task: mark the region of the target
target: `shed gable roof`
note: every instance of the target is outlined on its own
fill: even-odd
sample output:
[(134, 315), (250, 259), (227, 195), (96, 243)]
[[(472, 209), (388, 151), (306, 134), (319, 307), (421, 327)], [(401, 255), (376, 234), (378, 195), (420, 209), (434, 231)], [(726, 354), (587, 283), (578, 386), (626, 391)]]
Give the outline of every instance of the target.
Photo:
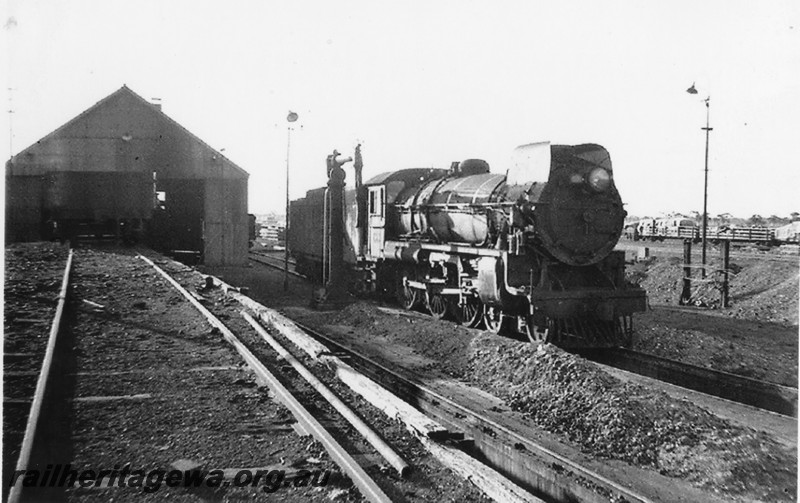
[[(163, 153), (179, 144), (185, 156), (194, 158), (194, 169), (198, 171), (209, 171), (209, 164), (220, 165), (220, 172), (227, 178), (248, 178), (248, 173), (160, 110), (158, 106), (150, 103), (129, 88), (124, 86), (99, 101), (66, 123), (11, 158), (7, 164), (7, 173), (23, 175), (28, 174), (39, 174), (53, 170), (70, 170), (69, 162), (58, 157), (80, 156), (85, 159), (87, 155), (84, 150), (97, 150), (108, 156), (119, 154), (118, 144), (120, 139), (128, 141), (134, 138), (149, 145), (143, 148), (154, 155), (158, 152)], [(207, 173), (194, 173), (198, 177), (209, 177)], [(81, 142), (78, 148), (73, 148), (77, 142)], [(199, 158), (206, 160), (198, 163)]]

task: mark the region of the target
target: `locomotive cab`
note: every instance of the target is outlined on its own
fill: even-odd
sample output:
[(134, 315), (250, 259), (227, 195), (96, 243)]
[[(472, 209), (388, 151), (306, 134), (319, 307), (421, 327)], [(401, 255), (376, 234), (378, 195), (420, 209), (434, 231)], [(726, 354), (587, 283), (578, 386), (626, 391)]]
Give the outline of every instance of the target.
[(382, 256), (385, 233), (386, 211), (386, 187), (382, 185), (368, 187), (368, 234), (366, 256), (374, 259)]

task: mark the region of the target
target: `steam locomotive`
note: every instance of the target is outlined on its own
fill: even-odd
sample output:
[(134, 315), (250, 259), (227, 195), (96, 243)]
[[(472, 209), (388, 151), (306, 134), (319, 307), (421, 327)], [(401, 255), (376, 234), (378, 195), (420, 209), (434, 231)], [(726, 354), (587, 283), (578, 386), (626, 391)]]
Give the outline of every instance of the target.
[(609, 153), (595, 143), (572, 146), (535, 143), (517, 148), (514, 165), (506, 175), (491, 173), (487, 162), (475, 158), (453, 163), (449, 169), (416, 168), (384, 173), (362, 183), (360, 148), (356, 148), (356, 187), (344, 190), (342, 165), (350, 160), (335, 153), (328, 160), (329, 187), (309, 191), (304, 198), (291, 202), (289, 240), (297, 271), (326, 283), (347, 282), (351, 290), (392, 294), (406, 310), (424, 306), (437, 319), (447, 316), (473, 328), (483, 323), (491, 331), (515, 330), (536, 342), (550, 342), (563, 347), (606, 347), (630, 344), (633, 313), (646, 310), (646, 293), (624, 279), (624, 252), (613, 250), (622, 232), (626, 212), (614, 183)]

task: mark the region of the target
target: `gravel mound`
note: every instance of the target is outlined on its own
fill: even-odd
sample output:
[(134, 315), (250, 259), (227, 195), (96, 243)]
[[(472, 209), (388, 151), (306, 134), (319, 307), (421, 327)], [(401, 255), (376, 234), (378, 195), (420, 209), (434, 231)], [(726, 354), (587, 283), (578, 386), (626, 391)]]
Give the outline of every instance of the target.
[(738, 274), (731, 280), (731, 306), (730, 315), (739, 318), (750, 318), (789, 325), (798, 326), (798, 298), (800, 298), (800, 275), (797, 264), (772, 264), (765, 262), (757, 262), (748, 267), (742, 268)]
[(655, 468), (665, 475), (686, 478), (702, 486), (732, 494), (750, 493), (769, 501), (792, 501), (796, 491), (796, 457), (762, 433), (737, 427), (688, 402), (674, 400), (663, 393), (620, 381), (589, 362), (550, 345), (536, 347), (483, 335), (473, 339), (471, 365), (473, 379), (505, 399), (513, 409), (524, 413), (546, 430), (562, 434), (595, 456), (612, 458)]
[[(526, 415), (531, 423), (560, 436), (583, 448), (589, 455), (618, 460), (652, 469), (668, 476), (687, 480), (732, 500), (794, 501), (796, 490), (797, 456), (766, 434), (732, 424), (687, 401), (673, 399), (660, 392), (618, 380), (594, 364), (548, 345), (540, 347), (439, 321), (418, 313), (357, 303), (338, 312), (316, 313), (303, 311), (310, 326), (334, 326), (339, 337), (381, 360), (401, 362), (402, 369), (437, 379), (447, 376), (472, 385), (501, 398), (513, 409)], [(737, 303), (730, 310), (702, 310), (672, 309), (680, 292), (682, 272), (678, 256), (636, 265), (633, 270), (647, 289), (655, 309), (636, 316), (635, 348), (699, 365), (770, 379), (775, 382), (796, 381), (797, 329), (776, 324), (741, 320), (731, 313), (750, 298), (778, 291), (772, 285), (786, 280), (784, 264), (774, 262), (757, 265), (744, 262), (730, 293)], [(746, 274), (767, 276), (763, 293)]]
[[(729, 308), (721, 309), (722, 313), (733, 318), (767, 322), (793, 326), (798, 326), (798, 298), (800, 298), (800, 270), (797, 263), (764, 261), (755, 261), (731, 262), (732, 273), (729, 277)], [(640, 264), (633, 267), (629, 274), (629, 279), (641, 285), (647, 292), (651, 303), (655, 305), (660, 304), (676, 305), (682, 290), (683, 270), (681, 266), (682, 259), (678, 257), (654, 258), (648, 265)], [(692, 289), (692, 299), (704, 306), (720, 309), (719, 300), (720, 280), (707, 283), (694, 283)], [(709, 264), (716, 267), (720, 266), (719, 260), (711, 260)], [(693, 271), (693, 277), (699, 276), (699, 271)]]
[(347, 325), (355, 328), (359, 331), (368, 330), (371, 336), (377, 336), (387, 340), (390, 344), (408, 346), (416, 353), (425, 356), (427, 360), (435, 363), (415, 365), (415, 370), (434, 370), (456, 378), (464, 377), (470, 356), (470, 343), (478, 332), (467, 329), (453, 322), (443, 322), (421, 313), (396, 310), (379, 310), (365, 303), (357, 303), (348, 306), (331, 318), (326, 319), (325, 323), (336, 325)]
[(347, 324), (354, 327), (359, 327), (375, 325), (382, 315), (372, 307), (362, 303), (357, 303), (349, 305), (334, 315), (330, 320), (330, 324)]

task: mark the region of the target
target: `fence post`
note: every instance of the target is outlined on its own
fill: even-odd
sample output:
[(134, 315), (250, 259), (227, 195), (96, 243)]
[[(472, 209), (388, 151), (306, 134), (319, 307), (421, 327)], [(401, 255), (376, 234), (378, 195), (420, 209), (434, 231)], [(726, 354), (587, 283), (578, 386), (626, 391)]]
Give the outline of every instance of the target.
[(721, 300), (721, 308), (727, 308), (729, 304), (729, 277), (730, 255), (730, 241), (723, 241), (720, 246), (722, 263), (722, 284), (720, 300)]
[(684, 239), (683, 242), (683, 259), (684, 263), (683, 274), (683, 289), (679, 301), (679, 305), (686, 305), (690, 303), (691, 299), (691, 263), (692, 239)]

